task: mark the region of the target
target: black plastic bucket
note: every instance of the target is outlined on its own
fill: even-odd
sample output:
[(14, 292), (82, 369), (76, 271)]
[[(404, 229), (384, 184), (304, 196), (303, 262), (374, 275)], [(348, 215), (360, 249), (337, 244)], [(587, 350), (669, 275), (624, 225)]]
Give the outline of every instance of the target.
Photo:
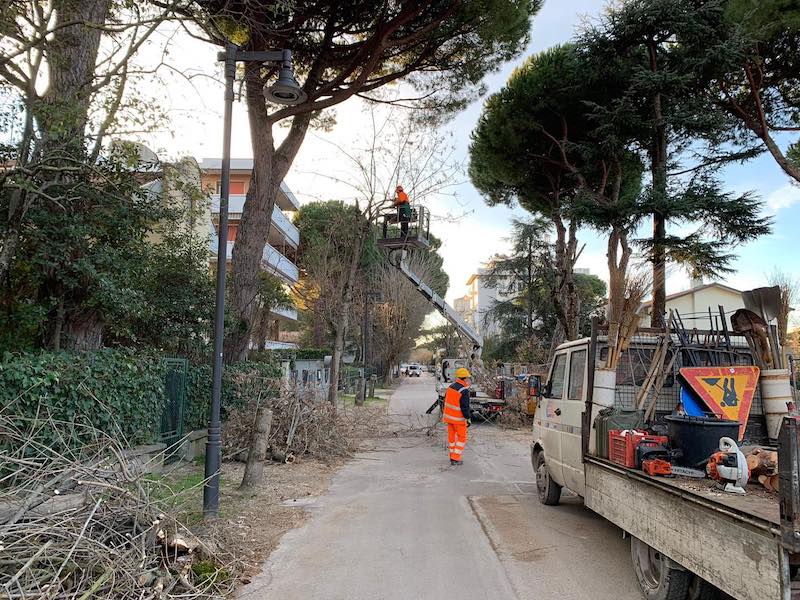
[(728, 437), (734, 440), (738, 440), (739, 422), (722, 420), (712, 417), (703, 417), (670, 415), (665, 417), (667, 424), (672, 447), (683, 451), (683, 456), (677, 461), (682, 465), (692, 467), (704, 465), (712, 454), (719, 450), (719, 440), (723, 437)]

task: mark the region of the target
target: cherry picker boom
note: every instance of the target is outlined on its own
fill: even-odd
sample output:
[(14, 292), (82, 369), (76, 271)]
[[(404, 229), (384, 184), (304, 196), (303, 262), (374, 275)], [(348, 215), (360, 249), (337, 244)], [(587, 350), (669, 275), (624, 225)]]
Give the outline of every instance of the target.
[(483, 345), (483, 337), (466, 323), (459, 313), (448, 304), (437, 294), (415, 273), (411, 269), (405, 259), (407, 250), (411, 248), (429, 248), (429, 214), (424, 207), (417, 207), (412, 210), (412, 216), (408, 232), (404, 235), (398, 230), (393, 230), (390, 224), (397, 222), (394, 211), (385, 215), (382, 227), (382, 237), (378, 242), (379, 246), (386, 248), (389, 252), (389, 260), (415, 287), (425, 299), (429, 301), (444, 318), (450, 324), (455, 328), (460, 337), (467, 339), (471, 345), (472, 349), (469, 357), (470, 361), (479, 361)]
[[(408, 249), (424, 249), (429, 247), (429, 214), (424, 207), (419, 206), (412, 209), (408, 231), (404, 233), (394, 225), (400, 220), (395, 211), (383, 215), (382, 235), (377, 244), (387, 249), (389, 262), (399, 270), (412, 284), (417, 290), (455, 329), (461, 339), (467, 341), (470, 347), (468, 356), (456, 358), (443, 358), (436, 368), (437, 388), (437, 399), (426, 412), (430, 413), (441, 404), (446, 387), (451, 383), (453, 373), (457, 366), (465, 366), (474, 371), (480, 370), (483, 339), (455, 310), (411, 269), (406, 260)], [(499, 403), (492, 401), (474, 385), (472, 391), (473, 401), (479, 414), (485, 415), (489, 400), (493, 410), (499, 410)]]

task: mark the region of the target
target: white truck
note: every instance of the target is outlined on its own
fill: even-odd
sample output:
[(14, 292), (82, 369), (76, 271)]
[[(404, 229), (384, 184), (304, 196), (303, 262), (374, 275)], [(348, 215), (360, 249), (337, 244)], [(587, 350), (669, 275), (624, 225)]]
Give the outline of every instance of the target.
[[(632, 566), (646, 600), (710, 600), (729, 596), (739, 600), (790, 600), (800, 598), (800, 584), (797, 580), (800, 561), (800, 517), (800, 458), (797, 422), (785, 417), (779, 447), (781, 496), (753, 493), (742, 496), (711, 491), (712, 481), (652, 477), (640, 470), (626, 468), (590, 452), (592, 401), (595, 371), (601, 363), (603, 339), (601, 334), (560, 345), (553, 356), (547, 382), (542, 387), (534, 420), (531, 456), (539, 499), (545, 505), (558, 505), (563, 487), (582, 497), (585, 506), (621, 528), (631, 539)], [(635, 361), (629, 360), (617, 374), (616, 402), (625, 402), (624, 385), (636, 385)], [(677, 386), (664, 390), (663, 394), (677, 393)], [(750, 412), (755, 425), (763, 417)], [(670, 411), (668, 397), (661, 411)], [(650, 351), (640, 347), (643, 356)]]

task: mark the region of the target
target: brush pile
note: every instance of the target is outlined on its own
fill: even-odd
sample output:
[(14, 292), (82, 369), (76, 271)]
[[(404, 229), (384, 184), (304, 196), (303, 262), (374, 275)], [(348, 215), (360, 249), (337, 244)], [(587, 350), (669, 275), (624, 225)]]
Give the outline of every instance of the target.
[(376, 435), (376, 428), (388, 424), (385, 406), (335, 407), (325, 399), (321, 399), (315, 389), (293, 382), (273, 382), (265, 382), (264, 390), (273, 390), (260, 394), (242, 407), (229, 410), (227, 419), (223, 429), (223, 457), (234, 458), (246, 451), (249, 445), (258, 407), (264, 405), (273, 412), (269, 440), (270, 454), (281, 462), (291, 456), (307, 455), (323, 460), (350, 456), (358, 447), (360, 440)]
[[(99, 431), (73, 423), (55, 423), (47, 419), (23, 420), (0, 414), (0, 597), (12, 599), (106, 599), (120, 600), (220, 598), (234, 588), (236, 569), (209, 549), (168, 513), (169, 500), (144, 473), (147, 469), (119, 441)], [(73, 450), (64, 441), (77, 429), (93, 441)], [(43, 431), (64, 432), (64, 440), (42, 439)]]

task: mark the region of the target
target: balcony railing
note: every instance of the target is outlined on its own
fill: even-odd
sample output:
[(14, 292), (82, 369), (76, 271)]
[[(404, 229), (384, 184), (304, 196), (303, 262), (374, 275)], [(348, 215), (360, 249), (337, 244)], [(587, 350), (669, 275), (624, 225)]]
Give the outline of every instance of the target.
[(297, 321), (298, 315), (297, 310), (293, 308), (272, 308), (271, 313), (275, 316), (284, 319), (293, 321)]
[[(291, 285), (295, 284), (299, 279), (299, 269), (294, 263), (269, 244), (266, 244), (262, 256), (262, 264), (265, 271), (275, 274), (283, 278)], [(216, 232), (212, 226), (212, 230), (209, 242), (209, 246), (212, 256), (216, 256), (218, 241), (219, 241)], [(230, 261), (232, 256), (233, 247), (236, 242), (230, 241), (227, 244), (226, 260)]]
[[(273, 207), (272, 218), (272, 228), (280, 232), (282, 236), (286, 239), (287, 243), (295, 248), (299, 246), (300, 236), (299, 231), (276, 203)], [(246, 196), (243, 194), (235, 194), (229, 196), (229, 213), (234, 214), (242, 214)], [(216, 217), (219, 213), (219, 195), (215, 194), (211, 196), (211, 208), (212, 212)]]

